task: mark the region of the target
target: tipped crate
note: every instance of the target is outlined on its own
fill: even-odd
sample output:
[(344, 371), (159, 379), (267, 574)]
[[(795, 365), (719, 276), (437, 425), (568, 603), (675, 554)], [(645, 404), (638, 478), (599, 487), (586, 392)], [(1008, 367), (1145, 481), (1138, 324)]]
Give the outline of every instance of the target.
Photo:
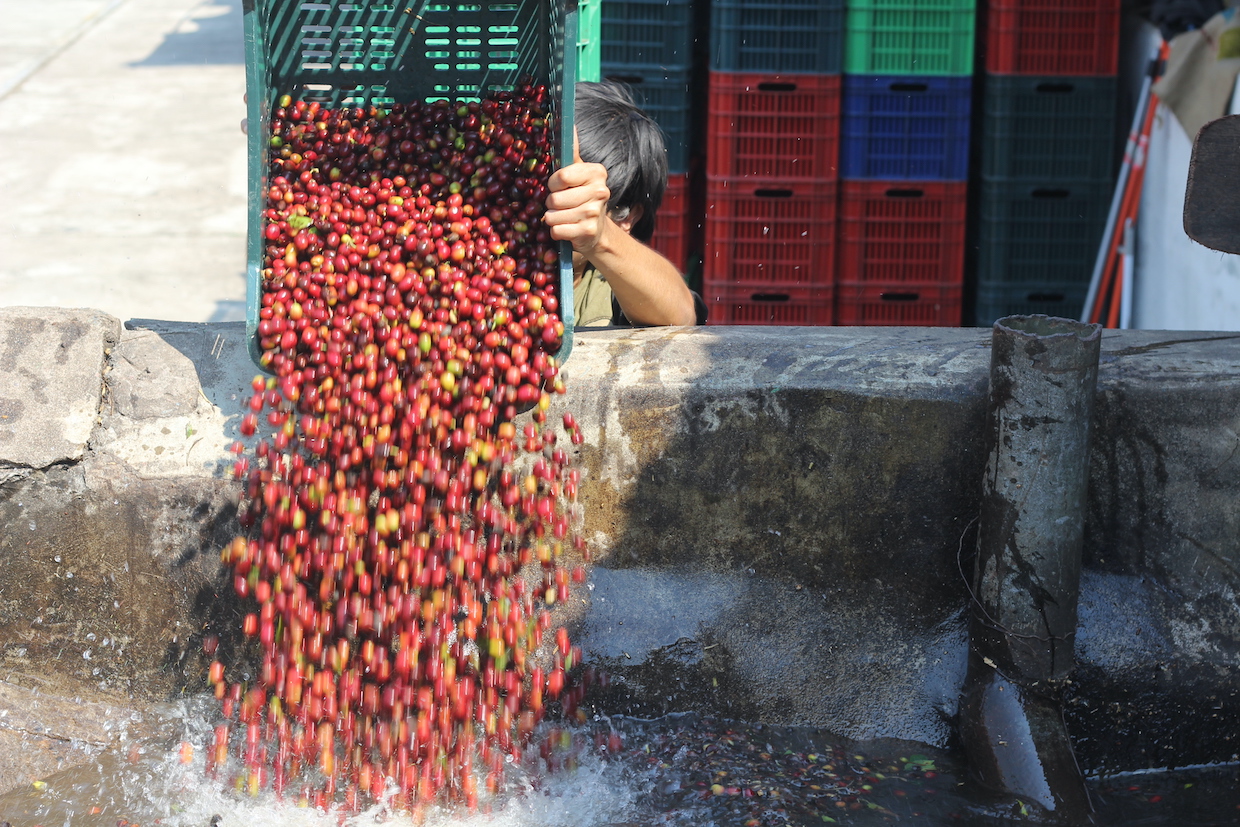
[[(547, 85), (553, 99), (552, 112), (558, 119), (556, 152), (562, 162), (573, 141), (573, 87), (576, 80), (578, 5), (562, 0), (492, 0), (429, 3), (415, 8), (388, 0), (246, 0), (244, 15), (248, 132), (247, 331), (251, 357), (258, 363), (256, 331), (262, 286), (263, 230), (262, 209), (269, 165), (271, 115), (282, 95), (331, 107), (382, 107), (398, 102), (476, 100), (494, 90), (514, 88), (524, 77)], [(561, 245), (559, 267), (560, 299), (566, 331), (559, 356), (566, 359), (572, 347), (572, 266), (569, 246)]]
[(873, 74), (959, 76), (973, 74), (975, 22), (975, 0), (849, 0), (847, 10), (844, 73), (866, 75)]
[(960, 326), (962, 317), (963, 285), (913, 285), (900, 283), (884, 284), (858, 284), (838, 283), (836, 289), (835, 325), (843, 326)]
[(846, 76), (843, 83), (841, 125), (840, 176), (849, 179), (965, 180), (968, 176), (968, 165), (972, 79), (967, 77), (892, 76)]
[(708, 314), (708, 323), (712, 325), (758, 325), (825, 326), (833, 323), (832, 292), (830, 287), (789, 287), (743, 288), (713, 286), (708, 284), (704, 287)]
[(625, 84), (632, 91), (635, 102), (658, 124), (664, 135), (670, 174), (688, 172), (691, 152), (690, 115), (691, 108), (690, 87), (690, 73), (688, 69), (676, 70), (644, 69), (628, 66), (618, 66), (605, 63), (602, 68), (603, 78)]
[(693, 3), (689, 0), (601, 0), (601, 62), (603, 66), (686, 71), (692, 66), (693, 28)]
[(1116, 167), (1115, 115), (1117, 96), (1117, 79), (1113, 77), (1074, 78), (1050, 76), (987, 75), (981, 147), (983, 175), (993, 179), (1054, 180), (1111, 180)]
[(829, 286), (833, 281), (836, 222), (836, 184), (832, 182), (777, 186), (745, 181), (707, 181), (703, 283), (724, 287), (782, 288), (786, 286)]
[(601, 8), (602, 0), (580, 0), (578, 7), (579, 20), (577, 42), (577, 81), (598, 81), (601, 77), (600, 67), (602, 50), (601, 33)]
[(1120, 21), (1120, 0), (991, 0), (989, 5), (985, 57), (985, 71), (997, 74), (1054, 75), (1084, 76), (1117, 74)]
[(998, 319), (1010, 315), (1025, 315), (1040, 314), (1078, 320), (1082, 312), (1087, 291), (1087, 285), (1049, 281), (1035, 284), (1017, 284), (982, 282), (978, 283), (974, 312), (974, 324), (978, 326), (990, 326)]
[(840, 77), (836, 75), (777, 75), (712, 72), (709, 78), (707, 176), (720, 179), (752, 178), (781, 182), (817, 182), (835, 180), (838, 176), (840, 97)]
[(687, 173), (669, 175), (668, 185), (656, 215), (655, 229), (650, 246), (665, 256), (682, 271), (687, 265), (690, 237), (692, 227), (689, 220), (689, 186)]
[(910, 182), (846, 181), (840, 183), (839, 230), (839, 254), (836, 278), (838, 283), (872, 284), (960, 285), (963, 280), (967, 195), (967, 182)]
[(979, 282), (995, 284), (1089, 283), (1105, 225), (1112, 195), (1112, 185), (1108, 182), (1075, 182), (1044, 184), (997, 181), (983, 181), (979, 213), (977, 274)]
[(842, 68), (844, 40), (844, 0), (711, 0), (710, 69), (714, 71), (760, 73), (802, 73), (839, 74)]

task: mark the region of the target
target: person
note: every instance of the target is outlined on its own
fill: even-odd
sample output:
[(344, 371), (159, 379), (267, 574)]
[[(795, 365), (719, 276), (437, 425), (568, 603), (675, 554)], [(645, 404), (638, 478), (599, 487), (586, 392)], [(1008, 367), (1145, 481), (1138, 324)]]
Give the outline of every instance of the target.
[(654, 231), (656, 213), (667, 183), (667, 160), (662, 135), (657, 124), (636, 105), (625, 86), (607, 81), (578, 83), (575, 89), (575, 127), (574, 162), (555, 171), (549, 178), (544, 221), (554, 239), (571, 243), (573, 249), (575, 326), (634, 324), (644, 326), (703, 324), (706, 306), (689, 289), (677, 266), (647, 245)]

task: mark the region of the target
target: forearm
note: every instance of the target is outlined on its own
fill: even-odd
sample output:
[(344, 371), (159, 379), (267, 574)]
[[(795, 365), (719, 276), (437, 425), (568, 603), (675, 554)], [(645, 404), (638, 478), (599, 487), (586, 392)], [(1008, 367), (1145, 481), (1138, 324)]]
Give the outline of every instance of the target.
[(693, 298), (679, 271), (667, 258), (635, 239), (612, 223), (602, 235), (599, 243), (589, 255), (589, 261), (600, 272), (611, 288), (626, 317), (633, 323), (643, 325), (693, 325), (697, 321)]

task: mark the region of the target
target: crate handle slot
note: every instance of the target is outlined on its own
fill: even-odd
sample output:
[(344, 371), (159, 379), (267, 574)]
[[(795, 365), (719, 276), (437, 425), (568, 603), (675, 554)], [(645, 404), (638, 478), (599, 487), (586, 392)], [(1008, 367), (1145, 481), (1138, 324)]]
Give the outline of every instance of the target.
[(885, 196), (891, 198), (919, 198), (924, 197), (925, 193), (923, 189), (907, 188), (893, 188), (886, 191)]
[(1035, 87), (1035, 91), (1039, 93), (1056, 94), (1071, 94), (1075, 89), (1075, 85), (1067, 82), (1044, 82), (1039, 84)]
[(1032, 191), (1031, 195), (1033, 198), (1054, 199), (1065, 199), (1071, 196), (1070, 190), (1059, 188), (1052, 189), (1050, 188), (1040, 188)]
[(795, 91), (798, 87), (796, 83), (784, 82), (764, 82), (757, 85), (758, 91), (771, 92), (788, 92)]
[(1029, 293), (1025, 299), (1029, 302), (1061, 302), (1065, 300), (1066, 296), (1062, 293)]
[(793, 191), (789, 189), (758, 189), (754, 191), (755, 197), (764, 198), (787, 198), (793, 196)]
[(782, 293), (755, 293), (751, 295), (751, 300), (755, 302), (788, 302), (791, 295)]
[(880, 297), (881, 301), (902, 302), (909, 302), (916, 301), (920, 298), (920, 294), (916, 292), (881, 292)]
[(893, 92), (923, 92), (927, 91), (929, 87), (927, 83), (909, 82), (894, 82), (889, 85), (889, 90)]

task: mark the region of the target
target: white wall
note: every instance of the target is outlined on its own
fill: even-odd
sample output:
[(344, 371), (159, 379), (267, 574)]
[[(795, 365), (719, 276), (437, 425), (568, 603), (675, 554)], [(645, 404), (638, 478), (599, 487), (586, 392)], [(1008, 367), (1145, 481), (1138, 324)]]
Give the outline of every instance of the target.
[(1217, 252), (1194, 242), (1184, 233), (1182, 215), (1192, 143), (1175, 116), (1164, 107), (1160, 107), (1151, 133), (1150, 154), (1138, 223), (1138, 250), (1134, 283), (1134, 327), (1142, 329), (1240, 330), (1240, 256)]

